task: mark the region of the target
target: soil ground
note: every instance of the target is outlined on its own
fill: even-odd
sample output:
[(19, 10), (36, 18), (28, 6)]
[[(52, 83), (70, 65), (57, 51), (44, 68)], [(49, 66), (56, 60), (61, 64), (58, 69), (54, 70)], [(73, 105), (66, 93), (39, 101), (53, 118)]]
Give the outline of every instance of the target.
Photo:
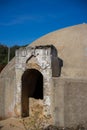
[(45, 127), (46, 127), (51, 124), (52, 119), (49, 117), (44, 116), (43, 113), (43, 104), (42, 100), (36, 100), (32, 98), (33, 99), (29, 99), (30, 111), (30, 116), (25, 118), (11, 118), (4, 120), (0, 121), (0, 130), (41, 130)]

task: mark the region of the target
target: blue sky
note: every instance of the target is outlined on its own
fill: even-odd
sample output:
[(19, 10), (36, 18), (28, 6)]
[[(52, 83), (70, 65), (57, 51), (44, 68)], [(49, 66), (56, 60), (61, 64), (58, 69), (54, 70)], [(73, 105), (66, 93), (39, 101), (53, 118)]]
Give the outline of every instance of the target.
[(24, 45), (28, 44), (32, 42), (38, 38), (50, 32), (66, 27), (74, 25), (83, 23), (87, 23), (87, 0), (0, 0), (0, 43), (2, 43), (9, 46), (18, 45)]

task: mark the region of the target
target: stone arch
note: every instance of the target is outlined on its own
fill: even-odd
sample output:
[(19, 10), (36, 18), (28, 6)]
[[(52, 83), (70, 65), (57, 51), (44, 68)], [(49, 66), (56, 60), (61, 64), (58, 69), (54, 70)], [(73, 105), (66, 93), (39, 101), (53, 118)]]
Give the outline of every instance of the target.
[(38, 71), (42, 68), (37, 64), (37, 60), (36, 57), (32, 55), (32, 56), (29, 57), (26, 61), (26, 68), (29, 69), (37, 69)]
[[(44, 90), (43, 103), (43, 114), (47, 116), (49, 116), (50, 114), (51, 118), (54, 114), (54, 92), (53, 81), (52, 77), (54, 76), (54, 77), (58, 76), (58, 68), (54, 69), (57, 70), (54, 72), (53, 68), (56, 66), (58, 66), (58, 62), (57, 53), (55, 47), (51, 45), (50, 46), (46, 45), (48, 46), (41, 46), (31, 47), (20, 49), (16, 51), (16, 66), (15, 64), (16, 72), (16, 96), (15, 100), (16, 110), (18, 114), (16, 115), (19, 116), (25, 117), (29, 115), (29, 108), (28, 104), (29, 104), (28, 96), (26, 97), (25, 95), (25, 100), (22, 99), (23, 95), (22, 91), (22, 86), (23, 82), (22, 82), (21, 78), (26, 70), (29, 69), (36, 69), (38, 72), (39, 70), (42, 75), (43, 73), (43, 86)], [(22, 106), (24, 102), (21, 102), (23, 101), (27, 102), (27, 105), (23, 105), (27, 107), (26, 108)], [(25, 111), (26, 110), (28, 111)]]
[(25, 70), (23, 74), (21, 79), (22, 83), (21, 102), (22, 117), (26, 117), (29, 116), (29, 97), (32, 97), (36, 99), (43, 99), (43, 76), (40, 71), (39, 71), (36, 69), (28, 69), (26, 70)]

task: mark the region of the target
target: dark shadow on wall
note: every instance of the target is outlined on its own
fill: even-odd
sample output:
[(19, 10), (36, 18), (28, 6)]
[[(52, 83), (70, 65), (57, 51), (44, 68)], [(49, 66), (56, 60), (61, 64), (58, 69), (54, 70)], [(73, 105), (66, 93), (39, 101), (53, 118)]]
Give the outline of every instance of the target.
[(63, 65), (63, 60), (60, 58), (56, 56), (57, 57), (53, 57), (52, 62), (52, 77), (57, 77), (61, 76), (61, 72)]
[(59, 57), (58, 56), (58, 52), (55, 46), (52, 45), (52, 77), (57, 77), (61, 76), (61, 72), (63, 65), (63, 60)]
[(58, 57), (59, 70), (59, 76), (61, 76), (61, 72), (63, 65), (63, 60), (62, 59)]
[(26, 117), (29, 116), (29, 97), (32, 97), (36, 99), (43, 99), (43, 76), (38, 70), (34, 69), (29, 69), (25, 70), (25, 71), (22, 76), (22, 80), (21, 78), (22, 82), (22, 92), (21, 99), (22, 103), (21, 101), (22, 105), (21, 103), (22, 107), (21, 105), (22, 111), (22, 117)]

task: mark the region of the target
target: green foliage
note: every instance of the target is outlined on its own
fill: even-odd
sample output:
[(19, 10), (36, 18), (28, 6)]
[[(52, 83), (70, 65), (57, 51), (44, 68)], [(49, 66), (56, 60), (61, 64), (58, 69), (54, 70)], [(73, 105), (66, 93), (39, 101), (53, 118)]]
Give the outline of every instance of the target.
[(0, 64), (2, 65), (6, 65), (7, 63), (8, 51), (8, 50), (7, 46), (5, 46), (1, 44), (0, 45)]
[[(2, 44), (0, 44), (0, 65), (6, 65), (8, 62), (8, 47)], [(12, 47), (11, 46), (10, 51), (9, 60), (11, 60), (15, 55), (16, 48), (17, 49), (19, 49), (21, 47), (16, 45)]]
[(10, 61), (15, 55), (15, 51), (20, 48), (18, 45), (16, 45), (10, 48)]

